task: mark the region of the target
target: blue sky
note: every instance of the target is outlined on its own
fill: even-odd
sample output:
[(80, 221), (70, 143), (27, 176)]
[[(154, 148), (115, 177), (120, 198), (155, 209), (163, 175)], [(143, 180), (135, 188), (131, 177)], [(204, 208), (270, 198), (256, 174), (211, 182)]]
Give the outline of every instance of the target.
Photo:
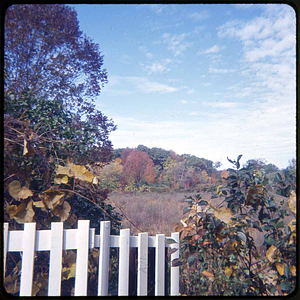
[(222, 163), (221, 169), (231, 167), (226, 157), (234, 159), (240, 154), (244, 154), (241, 163), (254, 158), (263, 158), (281, 168), (286, 167), (290, 159), (295, 157), (296, 145), (296, 20), (293, 8), (284, 4), (254, 4), (250, 5), (222, 4), (205, 4), (171, 5), (71, 5), (77, 10), (80, 28), (85, 34), (99, 44), (104, 58), (104, 66), (107, 70), (109, 83), (103, 88), (101, 94), (96, 100), (97, 108), (114, 121), (118, 129), (109, 136), (115, 148), (135, 147), (141, 144), (150, 147), (160, 147), (181, 154), (191, 154)]

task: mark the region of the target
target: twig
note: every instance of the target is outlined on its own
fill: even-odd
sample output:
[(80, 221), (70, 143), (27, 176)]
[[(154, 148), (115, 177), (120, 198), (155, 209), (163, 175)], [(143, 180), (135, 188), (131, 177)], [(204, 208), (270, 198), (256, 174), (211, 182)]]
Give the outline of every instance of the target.
[(126, 215), (120, 206), (116, 204), (113, 200), (109, 199), (121, 212), (124, 216), (130, 223), (132, 225), (136, 228), (141, 232), (143, 232), (143, 230), (142, 230), (133, 223)]
[(21, 144), (15, 141), (11, 140), (7, 138), (4, 138), (4, 140), (11, 141), (9, 142), (15, 143), (21, 146), (23, 146), (23, 144)]
[(84, 196), (79, 193), (76, 192), (72, 190), (64, 189), (60, 189), (60, 191), (64, 191), (77, 194), (79, 196), (87, 200), (95, 205), (101, 209), (101, 210), (115, 221), (118, 222), (122, 222), (115, 219), (102, 208), (97, 204), (95, 203), (90, 199)]

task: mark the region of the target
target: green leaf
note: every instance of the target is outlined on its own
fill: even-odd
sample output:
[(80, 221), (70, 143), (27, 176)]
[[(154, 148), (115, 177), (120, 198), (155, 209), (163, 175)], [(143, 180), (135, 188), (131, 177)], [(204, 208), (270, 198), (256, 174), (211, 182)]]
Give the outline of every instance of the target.
[(287, 262), (284, 269), (284, 275), (288, 280), (289, 276), (289, 266)]
[(196, 260), (194, 256), (190, 256), (187, 261), (188, 261), (189, 266), (192, 266), (195, 262)]
[(276, 173), (276, 175), (275, 176), (278, 181), (280, 182), (284, 181), (282, 179), (282, 177), (280, 173)]
[(237, 232), (237, 236), (246, 243), (247, 242), (247, 238), (245, 234), (242, 232)]
[(281, 281), (280, 288), (284, 291), (289, 291), (291, 288), (292, 283), (288, 281), (283, 281), (282, 283)]
[(275, 228), (271, 225), (263, 225), (262, 228), (267, 231), (273, 228)]
[(183, 264), (180, 258), (176, 258), (178, 259), (174, 259), (171, 264), (173, 266), (171, 267), (176, 267), (182, 265)]
[(166, 238), (165, 240), (165, 244), (172, 244), (176, 243), (177, 245), (177, 243), (174, 239), (170, 238)]

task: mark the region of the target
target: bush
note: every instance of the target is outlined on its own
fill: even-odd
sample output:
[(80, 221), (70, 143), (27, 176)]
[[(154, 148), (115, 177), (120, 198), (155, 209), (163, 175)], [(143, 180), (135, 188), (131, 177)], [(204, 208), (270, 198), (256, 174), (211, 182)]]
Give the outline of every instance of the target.
[[(181, 293), (189, 295), (220, 295), (224, 296), (267, 295), (288, 295), (294, 291), (296, 283), (296, 219), (291, 220), (288, 225), (286, 216), (290, 214), (296, 215), (296, 197), (293, 182), (284, 182), (287, 177), (278, 176), (279, 184), (283, 185), (285, 191), (289, 190), (288, 208), (285, 199), (277, 203), (274, 196), (270, 196), (266, 187), (268, 180), (258, 169), (245, 168), (241, 169), (239, 163), (241, 154), (236, 161), (230, 161), (235, 165), (235, 169), (228, 169), (228, 176), (224, 185), (218, 187), (218, 193), (225, 196), (225, 200), (218, 207), (214, 207), (209, 199), (203, 199), (199, 194), (194, 197), (189, 197), (184, 200), (189, 205), (184, 211), (185, 216), (177, 226), (181, 240), (181, 258), (172, 264), (181, 265)], [(261, 253), (254, 232), (262, 232), (264, 240), (263, 244), (266, 248), (266, 254)]]

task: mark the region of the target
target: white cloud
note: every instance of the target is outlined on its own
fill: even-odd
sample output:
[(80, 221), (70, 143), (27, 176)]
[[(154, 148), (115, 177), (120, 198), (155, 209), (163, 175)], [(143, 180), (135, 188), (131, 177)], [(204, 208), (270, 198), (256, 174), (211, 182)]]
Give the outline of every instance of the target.
[(187, 101), (185, 100), (181, 100), (181, 104), (187, 104)]
[(203, 20), (209, 18), (209, 12), (206, 10), (202, 10), (204, 11), (197, 12), (191, 13), (193, 14), (188, 15), (189, 18), (195, 21), (198, 21)]
[(145, 77), (131, 76), (115, 76), (111, 75), (109, 78), (109, 84), (104, 88), (102, 93), (106, 93), (113, 96), (127, 95), (137, 93), (161, 93), (159, 94), (172, 93), (178, 91), (178, 89), (174, 87), (154, 81), (152, 81)]
[(207, 54), (216, 53), (220, 51), (226, 47), (222, 46), (221, 47), (217, 45), (215, 45), (201, 52), (202, 53)]
[(232, 102), (218, 101), (210, 102), (204, 101), (203, 100), (202, 105), (207, 106), (218, 108), (234, 108), (239, 106), (241, 104), (237, 102)]
[(149, 57), (149, 59), (153, 57), (153, 54), (150, 52), (148, 52), (147, 47), (142, 45), (140, 47), (139, 45), (139, 50), (143, 52), (148, 59)]
[(126, 79), (132, 83), (138, 91), (142, 92), (143, 93), (170, 93), (175, 92), (179, 89), (158, 82), (150, 81), (149, 79), (142, 77), (137, 77), (131, 76), (133, 77), (124, 77), (124, 79)]
[(191, 95), (195, 93), (195, 89), (189, 89), (186, 93), (187, 95)]
[(244, 47), (244, 59), (249, 62), (256, 62), (270, 57), (280, 60), (284, 57), (295, 56), (296, 34), (296, 23), (294, 10), (288, 5), (271, 6), (266, 5), (265, 16), (258, 17), (246, 22), (240, 20), (236, 20), (228, 22), (218, 28), (218, 36), (236, 38), (242, 42)]
[(145, 65), (141, 63), (141, 65), (148, 73), (149, 74), (158, 73), (162, 73), (170, 71), (172, 69), (165, 67), (167, 66), (160, 63), (152, 63), (151, 65), (145, 66)]
[(173, 57), (182, 56), (184, 51), (193, 45), (193, 42), (188, 42), (184, 40), (189, 36), (189, 33), (178, 34), (172, 35), (168, 33), (164, 33), (161, 37), (161, 41), (155, 42), (157, 44), (167, 44), (168, 48), (172, 53), (175, 56)]
[(209, 73), (222, 74), (233, 73), (237, 71), (236, 69), (219, 69), (211, 67), (209, 67)]
[(205, 26), (203, 25), (201, 26), (199, 26), (195, 27), (193, 32), (196, 34), (202, 33), (205, 28)]

